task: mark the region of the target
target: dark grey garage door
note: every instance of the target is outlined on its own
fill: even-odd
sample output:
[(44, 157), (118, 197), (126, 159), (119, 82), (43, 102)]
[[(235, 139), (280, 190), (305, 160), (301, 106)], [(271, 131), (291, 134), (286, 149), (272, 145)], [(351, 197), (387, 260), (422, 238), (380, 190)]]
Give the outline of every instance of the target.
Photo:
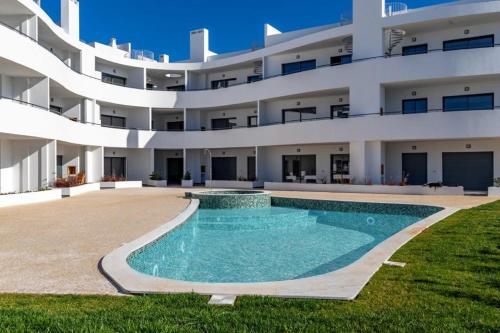
[(212, 169), (213, 167), (212, 178), (214, 180), (236, 180), (237, 176), (237, 157), (213, 157), (212, 160)]
[(489, 187), (493, 185), (493, 152), (471, 152), (469, 153), (443, 153), (443, 183), (447, 186), (463, 186), (465, 190), (472, 191), (486, 191)]
[(427, 153), (403, 153), (402, 156), (402, 169), (403, 177), (408, 179), (408, 185), (422, 185), (427, 183)]

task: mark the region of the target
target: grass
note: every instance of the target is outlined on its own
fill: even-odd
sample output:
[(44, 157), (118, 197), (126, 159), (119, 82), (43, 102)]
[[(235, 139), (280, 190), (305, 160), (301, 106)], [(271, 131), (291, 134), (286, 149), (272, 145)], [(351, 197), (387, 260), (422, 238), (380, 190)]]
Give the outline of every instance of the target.
[(459, 212), (421, 234), (395, 254), (391, 260), (408, 262), (404, 269), (384, 266), (375, 276), (356, 301), (348, 302), (246, 297), (239, 298), (235, 307), (218, 307), (208, 306), (206, 297), (191, 295), (127, 297), (77, 296), (0, 295), (0, 332), (24, 332), (28, 331), (57, 332), (309, 332), (500, 332), (500, 201), (476, 208)]

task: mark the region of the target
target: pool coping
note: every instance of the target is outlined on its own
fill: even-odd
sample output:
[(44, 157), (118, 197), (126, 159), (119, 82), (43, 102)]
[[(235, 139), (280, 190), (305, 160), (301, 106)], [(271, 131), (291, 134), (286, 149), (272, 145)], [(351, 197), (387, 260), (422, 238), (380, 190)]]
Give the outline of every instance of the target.
[(354, 300), (385, 261), (389, 260), (395, 252), (412, 239), (431, 226), (460, 210), (456, 208), (440, 207), (442, 210), (409, 226), (380, 243), (359, 259), (347, 266), (335, 271), (321, 275), (293, 280), (256, 283), (204, 283), (180, 281), (150, 276), (134, 270), (127, 264), (127, 258), (134, 252), (155, 241), (184, 223), (195, 213), (199, 206), (199, 200), (193, 198), (188, 207), (172, 220), (139, 238), (111, 252), (102, 259), (101, 265), (103, 273), (123, 292), (129, 294), (161, 294), (196, 293), (204, 295), (239, 295), (271, 296), (293, 298), (308, 298), (346, 300)]

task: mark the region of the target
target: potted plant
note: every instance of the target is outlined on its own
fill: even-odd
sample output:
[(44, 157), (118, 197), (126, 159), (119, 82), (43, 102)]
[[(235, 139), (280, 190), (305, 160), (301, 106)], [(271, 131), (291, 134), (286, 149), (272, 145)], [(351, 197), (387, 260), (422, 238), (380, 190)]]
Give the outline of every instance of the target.
[(190, 188), (194, 186), (194, 184), (192, 178), (192, 177), (189, 171), (187, 171), (183, 177), (182, 182), (182, 187), (185, 188)]
[(162, 179), (161, 175), (159, 172), (155, 171), (149, 177), (148, 185), (150, 186), (157, 187), (167, 187), (167, 181)]

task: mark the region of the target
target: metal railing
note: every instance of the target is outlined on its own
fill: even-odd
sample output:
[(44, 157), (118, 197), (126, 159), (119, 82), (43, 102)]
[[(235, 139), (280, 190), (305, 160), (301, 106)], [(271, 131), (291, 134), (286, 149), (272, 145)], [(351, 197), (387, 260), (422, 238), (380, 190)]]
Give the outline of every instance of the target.
[(402, 2), (392, 2), (390, 3), (386, 3), (385, 8), (385, 12), (386, 16), (392, 16), (407, 13), (408, 11), (408, 5)]
[[(99, 126), (107, 128), (123, 130), (149, 131), (152, 132), (172, 132), (176, 133), (185, 132), (216, 132), (229, 131), (239, 129), (250, 129), (262, 127), (279, 126), (305, 122), (328, 121), (345, 121), (349, 119), (353, 119), (369, 117), (402, 116), (424, 116), (430, 113), (449, 113), (483, 111), (500, 111), (500, 105), (498, 105), (493, 107), (493, 109), (476, 110), (468, 110), (446, 111), (442, 109), (429, 109), (425, 112), (417, 113), (406, 113), (400, 110), (396, 111), (387, 111), (371, 113), (355, 114), (349, 114), (348, 117), (317, 117), (299, 120), (260, 123), (262, 124), (255, 126), (233, 126), (229, 128), (209, 129), (210, 128), (200, 129), (188, 129), (176, 131), (162, 130), (145, 128), (115, 127), (81, 120), (77, 121), (63, 114), (54, 113), (70, 121)], [(50, 107), (43, 106), (4, 96), (0, 96), (0, 100), (6, 100), (44, 110), (50, 112)]]
[(147, 61), (155, 61), (155, 55), (152, 51), (144, 50), (135, 50), (133, 49), (130, 56), (133, 59)]
[[(65, 60), (60, 58), (48, 48), (40, 43), (35, 39), (28, 35), (0, 21), (0, 26), (3, 26), (27, 38), (40, 46), (49, 52), (63, 63), (68, 68), (75, 72), (84, 76), (104, 83), (113, 84), (109, 82), (105, 82), (100, 78), (89, 75), (73, 68), (65, 62)], [(352, 62), (339, 65), (333, 65), (329, 63), (320, 65), (306, 71), (311, 71), (323, 68), (341, 66), (346, 66), (357, 63), (379, 59), (393, 58), (394, 57), (403, 56), (402, 52), (397, 54), (384, 55), (362, 58), (352, 59)], [(292, 76), (305, 71), (295, 73), (285, 74), (280, 73), (263, 77), (259, 80), (248, 82), (242, 82), (234, 84), (230, 84), (227, 88), (219, 88), (221, 89), (225, 89), (237, 86), (246, 85), (255, 83), (278, 77)], [(428, 50), (426, 53), (419, 54), (421, 55), (429, 53), (444, 52), (442, 48)], [(211, 88), (190, 88), (185, 91), (197, 91), (212, 90)], [(146, 87), (142, 88), (126, 86), (124, 87), (126, 88), (142, 90), (146, 90)], [(499, 47), (500, 43), (496, 43), (492, 47)], [(467, 50), (473, 50), (472, 48)], [(411, 54), (406, 56), (412, 56)]]

